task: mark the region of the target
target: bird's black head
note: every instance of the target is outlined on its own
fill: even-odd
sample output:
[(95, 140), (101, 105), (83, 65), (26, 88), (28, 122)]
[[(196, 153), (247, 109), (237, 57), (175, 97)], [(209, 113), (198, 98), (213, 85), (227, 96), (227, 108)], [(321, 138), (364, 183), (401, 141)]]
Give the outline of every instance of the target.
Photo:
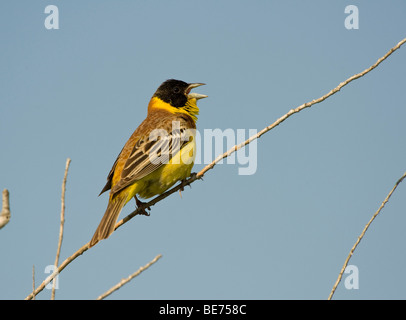
[(178, 80), (173, 79), (169, 79), (162, 83), (156, 91), (154, 95), (155, 96), (177, 108), (182, 108), (186, 104), (189, 85), (188, 83)]

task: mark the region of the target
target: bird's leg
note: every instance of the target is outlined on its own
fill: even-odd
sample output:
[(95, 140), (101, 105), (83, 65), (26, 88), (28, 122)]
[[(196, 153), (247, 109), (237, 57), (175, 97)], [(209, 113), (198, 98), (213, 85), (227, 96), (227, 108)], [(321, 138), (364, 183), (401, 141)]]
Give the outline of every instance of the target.
[[(182, 198), (182, 193), (180, 192), (184, 191), (184, 187), (187, 183), (187, 178), (185, 178), (181, 180), (179, 192), (179, 193)], [(197, 173), (192, 173), (190, 177), (191, 178), (197, 175), (195, 174)], [(188, 184), (190, 188), (192, 188), (191, 184), (190, 183)], [(198, 178), (201, 179), (203, 178)]]
[(134, 197), (137, 207), (138, 209), (139, 207), (140, 212), (139, 214), (147, 216), (150, 216), (150, 213), (147, 212), (146, 209), (149, 210), (151, 210), (150, 207), (145, 207), (146, 203), (141, 201), (135, 196)]
[(184, 186), (186, 182), (186, 178), (185, 178), (183, 179), (182, 179), (180, 184), (181, 186), (179, 190), (180, 197), (182, 197), (182, 193), (180, 192), (184, 191)]

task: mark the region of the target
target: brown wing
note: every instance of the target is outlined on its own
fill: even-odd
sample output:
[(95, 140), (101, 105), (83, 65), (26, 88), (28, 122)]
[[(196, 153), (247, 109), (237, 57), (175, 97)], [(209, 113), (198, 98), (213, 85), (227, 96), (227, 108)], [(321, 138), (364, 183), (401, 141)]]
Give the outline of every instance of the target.
[[(157, 112), (149, 119), (147, 118), (134, 133), (135, 137), (141, 131), (148, 133), (138, 139), (132, 148), (131, 152), (126, 160), (120, 176), (120, 180), (112, 187), (112, 180), (120, 157), (128, 143), (124, 147), (113, 166), (108, 176), (108, 180), (102, 192), (109, 190), (111, 187), (111, 193), (116, 193), (158, 169), (165, 164), (181, 149), (189, 143), (190, 132), (187, 129), (195, 129), (195, 123), (189, 116), (181, 114), (173, 114), (166, 112)], [(172, 126), (172, 121), (177, 121), (176, 125)], [(151, 129), (146, 131), (146, 125)]]
[(189, 143), (190, 133), (187, 129), (190, 129), (185, 122), (180, 121), (180, 126), (178, 129), (172, 130), (172, 124), (167, 129), (169, 130), (161, 129), (153, 130), (149, 136), (138, 141), (125, 164), (122, 172), (120, 181), (112, 188), (112, 192), (116, 193), (158, 169), (162, 166), (166, 164), (171, 160), (172, 156), (176, 154)]

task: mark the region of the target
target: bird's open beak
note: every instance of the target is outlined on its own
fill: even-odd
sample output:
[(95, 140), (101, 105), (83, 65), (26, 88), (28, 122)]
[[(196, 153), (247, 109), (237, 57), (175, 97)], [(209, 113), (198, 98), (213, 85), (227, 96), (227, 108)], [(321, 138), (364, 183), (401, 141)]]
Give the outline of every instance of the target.
[(208, 97), (207, 95), (196, 93), (190, 93), (191, 89), (204, 85), (206, 84), (202, 83), (192, 83), (190, 84), (189, 84), (185, 92), (187, 94), (188, 98), (189, 99), (193, 99), (193, 98), (197, 100)]

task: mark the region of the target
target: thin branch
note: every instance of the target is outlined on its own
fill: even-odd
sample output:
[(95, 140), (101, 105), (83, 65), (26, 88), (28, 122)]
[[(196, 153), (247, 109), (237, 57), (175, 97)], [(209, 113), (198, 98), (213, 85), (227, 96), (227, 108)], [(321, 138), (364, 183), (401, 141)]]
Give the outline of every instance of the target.
[(33, 292), (33, 296), (32, 300), (35, 300), (35, 267), (33, 264), (32, 271), (32, 282)]
[(4, 189), (2, 195), (2, 210), (0, 213), (0, 229), (4, 227), (9, 221), (11, 217), (9, 201), (9, 191), (6, 189)]
[(369, 221), (366, 225), (355, 243), (351, 249), (349, 254), (346, 259), (337, 279), (332, 289), (328, 298), (328, 300), (331, 300), (334, 294), (336, 289), (342, 278), (342, 276), (355, 250), (364, 236), (367, 230), (373, 221), (377, 216), (389, 200), (389, 199), (398, 186), (403, 180), (406, 176), (406, 171), (402, 176), (396, 183), (385, 199), (382, 203), (378, 210), (377, 210)]
[[(192, 176), (176, 186), (153, 199), (144, 205), (138, 208), (116, 224), (115, 230), (135, 216), (142, 213), (142, 209), (150, 207), (186, 186), (203, 177), (206, 172), (210, 170), (221, 160), (229, 156), (251, 142), (277, 126), (294, 114), (299, 112), (304, 109), (321, 102), (341, 90), (345, 86), (351, 82), (363, 76), (371, 71), (390, 56), (393, 52), (397, 50), (406, 42), (406, 37), (391, 49), (372, 66), (340, 83), (337, 87), (333, 89), (325, 95), (308, 103), (303, 104), (295, 109), (291, 109), (288, 113), (283, 116), (270, 125), (240, 144), (233, 147), (226, 152), (219, 156), (212, 162), (196, 174), (192, 174)], [(56, 271), (45, 279), (41, 285), (37, 288), (35, 293), (42, 291), (44, 287), (72, 261), (82, 254), (88, 249), (89, 243), (87, 243), (70, 257), (66, 259)], [(25, 298), (30, 300), (32, 297), (32, 293)]]
[(340, 83), (338, 86), (323, 96), (301, 105), (295, 109), (291, 109), (288, 113), (283, 116), (270, 125), (240, 144), (233, 147), (223, 154), (217, 157), (216, 159), (197, 174), (197, 178), (202, 177), (204, 173), (211, 169), (220, 161), (225, 158), (229, 156), (254, 140), (259, 138), (264, 134), (277, 126), (294, 114), (299, 112), (304, 109), (312, 106), (312, 105), (320, 103), (339, 91), (345, 86), (351, 82), (363, 76), (373, 70), (406, 42), (406, 38), (401, 40), (398, 44), (391, 49), (382, 57), (375, 62), (372, 66)]
[(147, 269), (161, 258), (162, 257), (161, 253), (154, 258), (154, 259), (144, 266), (139, 268), (138, 270), (126, 278), (121, 280), (120, 282), (111, 288), (103, 294), (99, 296), (96, 300), (101, 300), (105, 298), (120, 288), (127, 283), (140, 274)]
[(83, 254), (83, 253), (89, 249), (89, 243), (86, 243), (72, 255), (63, 261), (63, 263), (50, 275), (38, 286), (34, 292), (28, 295), (24, 300), (28, 300), (32, 299), (33, 295), (37, 295), (40, 292), (68, 265), (78, 257)]
[[(56, 268), (58, 266), (60, 253), (63, 237), (64, 226), (65, 218), (65, 202), (66, 184), (68, 171), (71, 160), (69, 157), (66, 162), (65, 171), (63, 180), (62, 184), (61, 203), (61, 211), (60, 226), (60, 230), (58, 244), (55, 261), (56, 262), (54, 264)], [(56, 281), (53, 282), (53, 283), (51, 295), (51, 300), (55, 300), (55, 295)]]

